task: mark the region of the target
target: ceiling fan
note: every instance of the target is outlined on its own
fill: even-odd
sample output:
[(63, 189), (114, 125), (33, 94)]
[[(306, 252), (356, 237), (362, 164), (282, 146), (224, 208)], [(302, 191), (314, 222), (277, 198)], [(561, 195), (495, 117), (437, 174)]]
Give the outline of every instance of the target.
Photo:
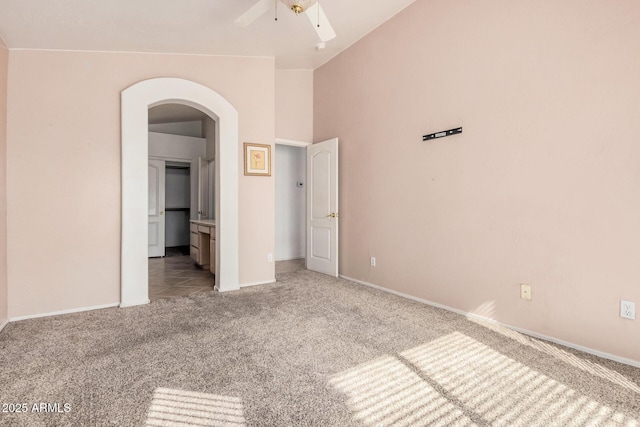
[[(304, 12), (314, 27), (321, 41), (326, 42), (336, 37), (336, 34), (328, 20), (327, 16), (317, 0), (279, 0), (297, 15)], [(270, 10), (272, 4), (278, 0), (258, 0), (252, 7), (234, 21), (235, 24), (244, 27), (248, 26), (260, 17)]]

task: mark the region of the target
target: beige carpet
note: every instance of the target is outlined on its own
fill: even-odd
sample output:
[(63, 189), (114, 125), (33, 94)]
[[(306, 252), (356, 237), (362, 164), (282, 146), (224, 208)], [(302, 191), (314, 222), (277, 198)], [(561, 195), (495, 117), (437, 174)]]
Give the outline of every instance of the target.
[(251, 426), (344, 426), (491, 425), (551, 426), (640, 425), (640, 370), (546, 343), (504, 329), (472, 322), (460, 316), (348, 282), (302, 270), (278, 275), (279, 283), (222, 294), (211, 292), (125, 309), (111, 309), (10, 323), (0, 335), (0, 401), (7, 412), (0, 413), (0, 425), (11, 426), (206, 426), (210, 425)]

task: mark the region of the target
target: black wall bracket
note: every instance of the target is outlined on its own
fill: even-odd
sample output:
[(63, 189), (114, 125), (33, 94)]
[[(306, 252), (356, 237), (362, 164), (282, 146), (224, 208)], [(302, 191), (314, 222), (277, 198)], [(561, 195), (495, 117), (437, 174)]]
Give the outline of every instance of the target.
[(440, 138), (448, 136), (462, 133), (462, 127), (457, 128), (444, 131), (426, 135), (423, 136), (423, 141), (428, 141), (428, 140)]

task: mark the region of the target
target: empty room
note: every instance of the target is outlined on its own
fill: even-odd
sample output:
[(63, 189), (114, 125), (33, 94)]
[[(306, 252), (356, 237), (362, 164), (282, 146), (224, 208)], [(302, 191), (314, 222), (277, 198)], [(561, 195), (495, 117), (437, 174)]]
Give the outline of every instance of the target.
[(640, 195), (640, 5), (637, 1), (339, 0), (111, 0), (4, 0), (0, 6), (0, 426), (475, 426), (640, 426)]

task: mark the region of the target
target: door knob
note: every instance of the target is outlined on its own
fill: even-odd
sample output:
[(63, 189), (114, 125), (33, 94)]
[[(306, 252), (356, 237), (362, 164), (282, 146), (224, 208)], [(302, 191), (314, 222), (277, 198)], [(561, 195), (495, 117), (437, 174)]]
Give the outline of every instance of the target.
[(327, 217), (335, 218), (339, 217), (339, 214), (337, 213), (329, 213), (331, 214), (327, 215)]
[(160, 211), (159, 214), (162, 215), (164, 214), (164, 211)]

